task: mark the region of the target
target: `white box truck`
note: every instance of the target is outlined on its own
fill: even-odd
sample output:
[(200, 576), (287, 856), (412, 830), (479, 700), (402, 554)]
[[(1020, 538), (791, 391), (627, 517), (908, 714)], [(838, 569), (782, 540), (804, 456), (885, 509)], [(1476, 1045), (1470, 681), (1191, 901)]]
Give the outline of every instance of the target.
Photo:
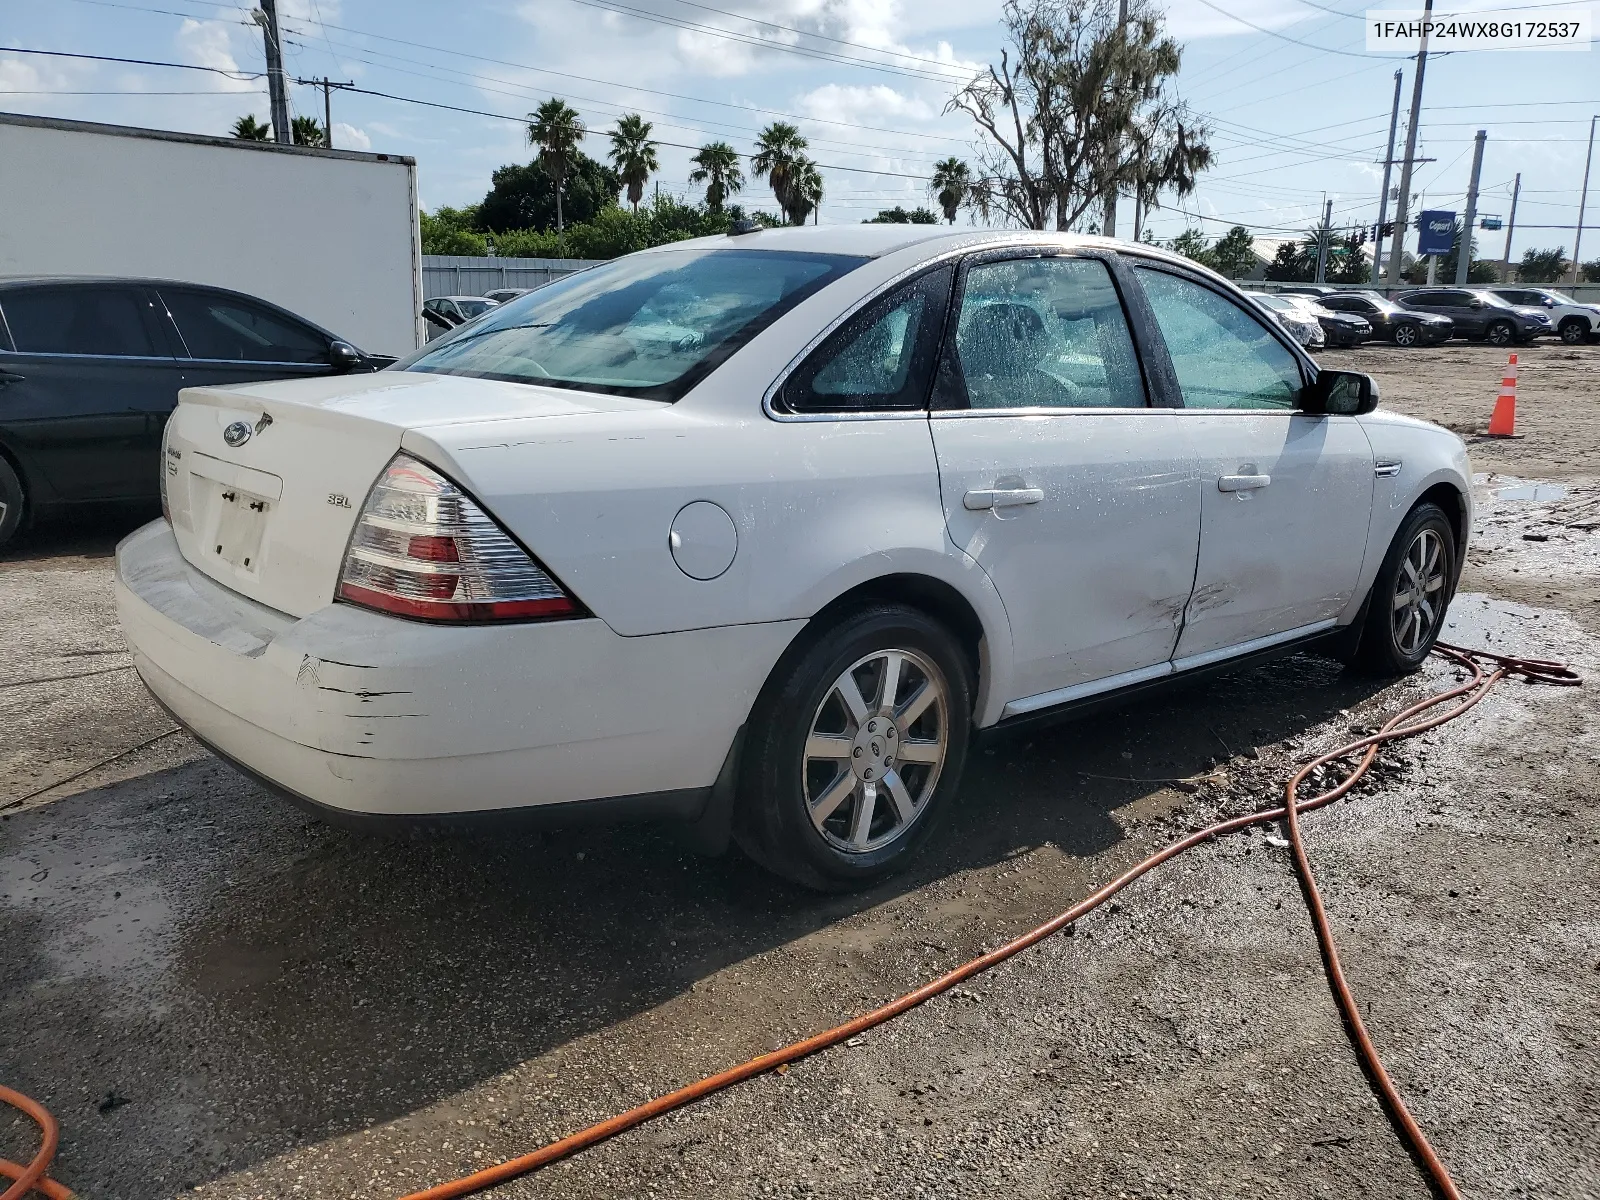
[(217, 285), (263, 298), (311, 320), (372, 354), (403, 355), (421, 344), (420, 307), (423, 300), (415, 161), (404, 156), (308, 148), (84, 122), (0, 113), (0, 276), (64, 274), (153, 278)]

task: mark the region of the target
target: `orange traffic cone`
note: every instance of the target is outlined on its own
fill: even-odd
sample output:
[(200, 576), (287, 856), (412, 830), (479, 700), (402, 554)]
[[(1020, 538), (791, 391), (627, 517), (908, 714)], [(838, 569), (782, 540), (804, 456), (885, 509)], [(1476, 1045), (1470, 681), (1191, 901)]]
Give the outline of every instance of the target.
[(1517, 371), (1517, 353), (1511, 353), (1488, 428), (1488, 437), (1514, 437), (1515, 419)]

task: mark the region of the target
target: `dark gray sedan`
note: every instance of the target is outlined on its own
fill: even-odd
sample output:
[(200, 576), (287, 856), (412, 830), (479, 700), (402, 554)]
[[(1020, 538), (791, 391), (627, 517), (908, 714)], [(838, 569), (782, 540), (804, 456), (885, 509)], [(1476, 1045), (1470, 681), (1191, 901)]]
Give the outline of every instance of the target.
[(164, 427), (180, 388), (376, 370), (394, 359), (365, 354), (347, 341), (273, 304), (225, 289), (186, 283), (120, 278), (0, 278), (0, 547), (35, 513), (90, 503), (155, 501), (159, 494), (159, 450)]

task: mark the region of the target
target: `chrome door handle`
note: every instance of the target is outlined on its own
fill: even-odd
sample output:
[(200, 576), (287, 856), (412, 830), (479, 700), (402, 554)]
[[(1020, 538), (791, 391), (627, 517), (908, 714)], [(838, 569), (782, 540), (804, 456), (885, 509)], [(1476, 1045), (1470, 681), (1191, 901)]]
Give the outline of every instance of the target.
[(0, 370), (0, 388), (15, 382), (23, 382), (26, 377), (8, 371)]
[(1401, 472), (1403, 465), (1402, 461), (1378, 461), (1374, 468), (1374, 476), (1387, 478), (1398, 476)]
[(1263, 488), (1269, 485), (1271, 481), (1271, 476), (1266, 474), (1254, 474), (1250, 475), (1229, 475), (1221, 476), (1218, 481), (1218, 487), (1220, 492), (1237, 492)]
[(1036, 504), (1042, 502), (1044, 495), (1042, 488), (1015, 488), (1013, 489), (988, 489), (967, 491), (963, 498), (964, 507), (969, 510), (977, 511), (1016, 506)]

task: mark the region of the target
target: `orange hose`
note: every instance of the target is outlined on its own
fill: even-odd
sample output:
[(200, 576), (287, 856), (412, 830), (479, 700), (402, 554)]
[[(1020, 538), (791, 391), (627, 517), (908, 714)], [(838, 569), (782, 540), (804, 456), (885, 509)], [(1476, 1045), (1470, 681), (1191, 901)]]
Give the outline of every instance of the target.
[(0, 1176), (10, 1177), (14, 1182), (0, 1196), (0, 1200), (21, 1200), (31, 1192), (37, 1191), (51, 1200), (71, 1200), (72, 1192), (45, 1177), (59, 1142), (59, 1126), (54, 1117), (42, 1105), (24, 1095), (0, 1084), (0, 1100), (30, 1117), (41, 1127), (41, 1146), (33, 1159), (26, 1167), (0, 1158)]
[[(1582, 680), (1562, 663), (1516, 658), (1437, 643), (1434, 651), (1471, 671), (1471, 679), (1408, 707), (1385, 723), (1378, 732), (1326, 753), (1302, 767), (1287, 783), (1284, 805), (1224, 820), (1166, 846), (1040, 926), (881, 1007), (841, 1025), (693, 1083), (519, 1157), (404, 1197), (400, 1200), (458, 1200), (550, 1165), (639, 1125), (770, 1070), (818, 1052), (883, 1023), (1038, 943), (1089, 913), (1149, 871), (1198, 844), (1254, 824), (1285, 819), (1294, 858), (1334, 996), (1359, 1057), (1427, 1177), (1448, 1200), (1461, 1200), (1459, 1191), (1388, 1076), (1363, 1022), (1338, 958), (1332, 932), (1301, 835), (1298, 816), (1332, 802), (1350, 791), (1370, 767), (1381, 744), (1417, 735), (1458, 717), (1480, 702), (1494, 685), (1510, 674), (1532, 681), (1573, 687)], [(32, 1189), (52, 1200), (70, 1200), (71, 1192), (44, 1177), (59, 1141), (57, 1123), (44, 1108), (26, 1097), (0, 1085), (0, 1100), (30, 1115), (44, 1131), (40, 1151), (26, 1169), (0, 1160), (0, 1173), (17, 1180), (0, 1200), (21, 1200)], [(1359, 761), (1338, 785), (1309, 799), (1298, 799), (1298, 786), (1318, 767), (1359, 753)], [(1421, 714), (1454, 700), (1460, 701), (1443, 712), (1420, 720)], [(1478, 663), (1480, 658), (1496, 665), (1487, 675)]]
[[(1450, 1200), (1459, 1200), (1459, 1192), (1389, 1079), (1360, 1018), (1334, 948), (1332, 935), (1301, 838), (1297, 815), (1330, 803), (1349, 791), (1367, 771), (1383, 743), (1420, 734), (1460, 715), (1478, 703), (1494, 684), (1513, 672), (1533, 681), (1573, 685), (1582, 681), (1562, 664), (1501, 656), (1437, 643), (1436, 652), (1472, 670), (1471, 680), (1410, 706), (1387, 722), (1379, 732), (1323, 755), (1301, 769), (1287, 784), (1285, 805), (1222, 821), (1165, 847), (1040, 926), (881, 1007), (834, 1028), (700, 1080), (519, 1157), (401, 1198), (405, 1200), (457, 1200), (548, 1166), (639, 1125), (770, 1070), (808, 1056), (879, 1025), (1036, 944), (1090, 912), (1149, 871), (1202, 842), (1247, 826), (1286, 817), (1295, 860), (1310, 907), (1332, 986), (1359, 1055), (1429, 1177)], [(1335, 788), (1306, 800), (1297, 799), (1297, 787), (1314, 768), (1358, 752), (1362, 755), (1354, 769)], [(1459, 697), (1463, 701), (1440, 716), (1405, 724), (1423, 712)], [(1487, 676), (1474, 659), (1495, 661), (1498, 669)]]

